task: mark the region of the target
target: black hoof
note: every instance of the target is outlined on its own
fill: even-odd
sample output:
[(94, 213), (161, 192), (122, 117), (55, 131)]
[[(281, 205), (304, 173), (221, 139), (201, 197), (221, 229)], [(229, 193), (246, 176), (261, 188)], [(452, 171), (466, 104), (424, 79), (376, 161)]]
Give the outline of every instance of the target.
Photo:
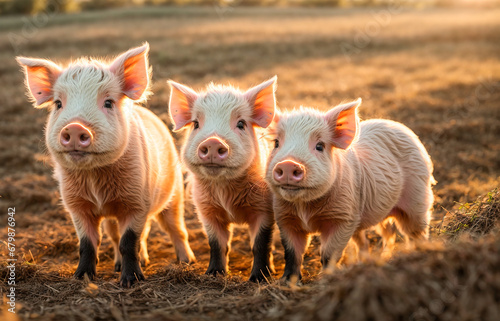
[(136, 282), (145, 280), (145, 278), (142, 272), (138, 271), (134, 273), (122, 273), (120, 280), (120, 285), (125, 288), (129, 288)]
[(265, 276), (260, 273), (261, 274), (254, 275), (252, 274), (249, 279), (250, 282), (259, 283), (263, 282), (267, 282), (268, 280), (268, 276)]
[(249, 281), (257, 283), (270, 281), (269, 280), (270, 274), (268, 269), (266, 268), (268, 267), (263, 267), (265, 268), (252, 270), (249, 280)]
[(287, 273), (283, 275), (280, 280), (285, 282), (286, 283), (295, 282), (296, 284), (300, 284), (301, 282), (302, 276), (301, 274), (297, 274)]
[(121, 262), (116, 262), (114, 266), (114, 272), (121, 272), (122, 266)]
[(84, 279), (85, 274), (88, 276), (89, 280), (94, 280), (94, 279), (96, 275), (96, 270), (88, 269), (83, 269), (78, 268), (74, 274), (74, 278), (81, 280)]
[(224, 276), (226, 273), (225, 269), (222, 269), (210, 268), (204, 273), (207, 275), (211, 275), (215, 277), (215, 276), (220, 275)]

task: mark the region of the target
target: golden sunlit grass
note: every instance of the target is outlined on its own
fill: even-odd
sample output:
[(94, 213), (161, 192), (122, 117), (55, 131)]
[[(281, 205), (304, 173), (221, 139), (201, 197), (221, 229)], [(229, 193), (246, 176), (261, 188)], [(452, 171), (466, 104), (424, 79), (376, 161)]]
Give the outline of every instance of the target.
[[(341, 320), (431, 318), (458, 320), (467, 313), (484, 319), (498, 312), (498, 305), (491, 300), (498, 286), (499, 248), (498, 236), (453, 242), (438, 234), (442, 216), (453, 222), (460, 203), (470, 202), (500, 186), (500, 10), (429, 9), (417, 11), (406, 9), (397, 13), (389, 13), (382, 8), (371, 9), (235, 8), (221, 15), (213, 8), (165, 8), (161, 7), (53, 16), (35, 28), (25, 25), (31, 20), (9, 17), (0, 21), (0, 164), (0, 202), (3, 208), (16, 206), (16, 252), (20, 259), (18, 267), (18, 299), (24, 307), (18, 311), (23, 318), (54, 319), (139, 319), (144, 315), (161, 319), (296, 319), (322, 320), (336, 318)], [(112, 272), (112, 249), (108, 238), (103, 238), (97, 280), (90, 285), (71, 279), (78, 260), (77, 238), (69, 216), (63, 211), (44, 145), (43, 132), (46, 112), (32, 108), (26, 98), (22, 74), (14, 59), (15, 55), (50, 58), (62, 64), (82, 55), (113, 56), (145, 41), (150, 43), (154, 95), (146, 105), (166, 122), (169, 92), (165, 80), (172, 79), (199, 89), (211, 81), (236, 84), (244, 89), (278, 74), (278, 104), (282, 110), (304, 105), (325, 109), (342, 101), (362, 97), (361, 118), (383, 117), (403, 122), (417, 133), (428, 150), (435, 164), (435, 220), (431, 244), (400, 252), (389, 264), (372, 257), (365, 264), (350, 265), (321, 278), (318, 243), (315, 237), (305, 258), (303, 287), (286, 288), (275, 282), (283, 270), (283, 252), (277, 237), (275, 255), (277, 271), (269, 285), (255, 285), (244, 282), (249, 277), (251, 261), (248, 237), (244, 229), (236, 229), (230, 260), (231, 276), (216, 279), (202, 275), (208, 264), (208, 244), (201, 225), (189, 205), (186, 215), (191, 244), (199, 262), (189, 267), (180, 267), (172, 263), (176, 255), (167, 235), (154, 226), (149, 241), (151, 264), (144, 272), (148, 280), (129, 290), (121, 290), (117, 284), (118, 275)], [(379, 238), (370, 235), (375, 254), (380, 249)], [(19, 41), (16, 52), (9, 39)], [(489, 208), (490, 214), (498, 216), (498, 209)], [(2, 212), (0, 219), (6, 223), (6, 215)], [(6, 269), (2, 267), (0, 275), (5, 277)], [(8, 249), (0, 248), (3, 257)]]

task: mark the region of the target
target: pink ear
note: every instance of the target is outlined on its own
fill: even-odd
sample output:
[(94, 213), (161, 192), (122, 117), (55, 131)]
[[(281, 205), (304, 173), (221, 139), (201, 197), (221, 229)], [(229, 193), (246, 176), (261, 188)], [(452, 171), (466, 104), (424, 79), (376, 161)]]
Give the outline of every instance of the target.
[(194, 103), (198, 97), (198, 95), (195, 91), (188, 87), (170, 80), (168, 82), (171, 88), (171, 92), (169, 104), (169, 112), (172, 119), (175, 125), (174, 131), (180, 130), (182, 128), (187, 124), (191, 122), (191, 111)]
[(145, 43), (143, 46), (132, 49), (124, 53), (115, 59), (109, 67), (111, 71), (121, 79), (122, 85), (122, 92), (128, 97), (133, 100), (140, 100), (144, 92), (148, 89), (150, 74), (149, 76), (148, 59), (149, 44)]
[(19, 64), (25, 68), (26, 80), (27, 86), (31, 94), (35, 101), (35, 106), (39, 106), (53, 98), (53, 86), (57, 79), (61, 73), (61, 68), (52, 62), (44, 59), (36, 59), (21, 57), (17, 57), (16, 59)]
[(254, 123), (263, 128), (265, 128), (269, 126), (273, 120), (275, 113), (276, 102), (275, 95), (276, 86), (277, 80), (277, 76), (274, 77), (250, 89), (244, 93), (244, 96), (248, 101), (253, 108), (253, 119)]
[(332, 132), (332, 143), (336, 148), (347, 149), (356, 137), (359, 123), (359, 119), (357, 115), (357, 109), (361, 103), (361, 98), (359, 98), (355, 101), (337, 106), (326, 113), (325, 117)]

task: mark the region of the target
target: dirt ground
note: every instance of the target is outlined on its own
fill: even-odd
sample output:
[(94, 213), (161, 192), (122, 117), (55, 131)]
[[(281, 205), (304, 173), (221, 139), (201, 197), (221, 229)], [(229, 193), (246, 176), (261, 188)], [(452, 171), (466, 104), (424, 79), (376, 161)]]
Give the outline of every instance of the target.
[[(2, 297), (7, 294), (7, 207), (16, 208), (16, 315), (8, 314), (4, 303), (2, 320), (32, 319), (47, 320), (139, 320), (146, 317), (162, 320), (331, 320), (500, 320), (500, 235), (495, 227), (487, 236), (465, 233), (453, 239), (448, 235), (474, 224), (462, 223), (460, 213), (471, 206), (456, 203), (471, 202), (500, 185), (500, 9), (450, 9), (401, 10), (393, 12), (383, 8), (367, 9), (290, 9), (231, 8), (222, 12), (213, 8), (166, 8), (124, 9), (71, 15), (51, 15), (46, 18), (3, 17), (0, 21), (0, 221), (2, 232), (0, 272)], [(373, 255), (363, 263), (349, 264), (331, 275), (321, 275), (317, 238), (313, 241), (305, 257), (303, 286), (286, 286), (278, 281), (284, 266), (283, 250), (276, 236), (274, 254), (277, 273), (267, 284), (248, 284), (251, 262), (248, 236), (244, 228), (237, 228), (233, 238), (228, 277), (214, 278), (202, 275), (208, 264), (209, 251), (207, 239), (191, 205), (187, 205), (186, 218), (192, 248), (199, 262), (188, 267), (175, 264), (175, 253), (167, 235), (154, 225), (148, 241), (151, 263), (145, 270), (147, 280), (129, 289), (122, 289), (117, 285), (118, 275), (112, 271), (113, 254), (110, 241), (105, 236), (100, 250), (97, 280), (91, 283), (71, 279), (78, 261), (77, 237), (68, 214), (63, 209), (43, 139), (46, 111), (33, 109), (26, 98), (22, 74), (14, 59), (15, 55), (50, 58), (63, 64), (82, 55), (109, 57), (144, 42), (150, 42), (154, 93), (147, 106), (168, 123), (167, 109), (169, 93), (165, 80), (173, 79), (199, 89), (209, 82), (233, 83), (246, 88), (278, 74), (277, 98), (280, 108), (287, 109), (303, 105), (324, 109), (348, 99), (363, 98), (361, 117), (365, 119), (379, 117), (402, 121), (418, 134), (433, 159), (437, 184), (434, 189), (436, 199), (431, 241), (408, 250), (400, 243), (393, 259), (387, 262), (379, 260), (380, 239), (370, 233)], [(498, 192), (487, 205), (493, 218), (500, 215)], [(443, 224), (461, 223), (443, 233)]]

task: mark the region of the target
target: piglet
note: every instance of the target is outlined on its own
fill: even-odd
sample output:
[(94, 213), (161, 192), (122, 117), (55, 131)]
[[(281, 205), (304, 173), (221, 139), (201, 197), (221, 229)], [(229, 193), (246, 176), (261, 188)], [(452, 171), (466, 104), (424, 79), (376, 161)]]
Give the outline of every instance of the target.
[(271, 252), (274, 223), (271, 192), (264, 180), (268, 144), (261, 136), (261, 128), (267, 127), (273, 120), (275, 108), (275, 95), (276, 77), (244, 92), (230, 86), (209, 85), (206, 91), (198, 93), (186, 86), (170, 81), (171, 91), (169, 110), (176, 130), (189, 126), (189, 134), (181, 155), (191, 174), (194, 204), (207, 233), (210, 247), (210, 262), (206, 273), (212, 275), (227, 273), (228, 255), (233, 223), (248, 225), (254, 259), (250, 277), (250, 281), (262, 281), (274, 271)]
[[(335, 264), (340, 258), (351, 236), (361, 250), (366, 249), (364, 230), (394, 218), (398, 227), (403, 234), (415, 239), (427, 239), (433, 195), (431, 186), (434, 181), (432, 175), (433, 167), (430, 157), (416, 135), (407, 127), (394, 121), (377, 119), (360, 122), (356, 111), (362, 99), (352, 102), (340, 105), (325, 113), (312, 109), (304, 108), (279, 115), (279, 120), (271, 126), (269, 132), (274, 139), (275, 147), (269, 156), (266, 172), (266, 179), (274, 194), (274, 209), (285, 252), (285, 269), (283, 278), (288, 280), (293, 274), (300, 279), (302, 261), (311, 233), (319, 233), (321, 242), (321, 260), (323, 267)], [(386, 228), (384, 237), (390, 239), (395, 230)]]
[(71, 63), (64, 68), (48, 60), (18, 57), (17, 60), (26, 73), (26, 84), (36, 108), (48, 107), (49, 113), (45, 134), (47, 147), (54, 164), (54, 175), (59, 183), (63, 204), (70, 214), (80, 241), (80, 261), (74, 276), (80, 279), (86, 274), (92, 280), (96, 274), (96, 265), (98, 261), (98, 248), (101, 240), (100, 223), (104, 218), (104, 228), (111, 237), (115, 253), (115, 271), (121, 271), (120, 285), (128, 288), (137, 280), (143, 280), (144, 276), (139, 263), (147, 264), (149, 260), (146, 245), (151, 219), (155, 219), (169, 233), (176, 250), (178, 260), (185, 262), (194, 261), (194, 255), (188, 243), (188, 237), (184, 221), (183, 178), (178, 156), (170, 132), (164, 123), (150, 111), (134, 103), (146, 100), (150, 79), (148, 60), (149, 44), (127, 51), (108, 64), (98, 60), (82, 58)]

